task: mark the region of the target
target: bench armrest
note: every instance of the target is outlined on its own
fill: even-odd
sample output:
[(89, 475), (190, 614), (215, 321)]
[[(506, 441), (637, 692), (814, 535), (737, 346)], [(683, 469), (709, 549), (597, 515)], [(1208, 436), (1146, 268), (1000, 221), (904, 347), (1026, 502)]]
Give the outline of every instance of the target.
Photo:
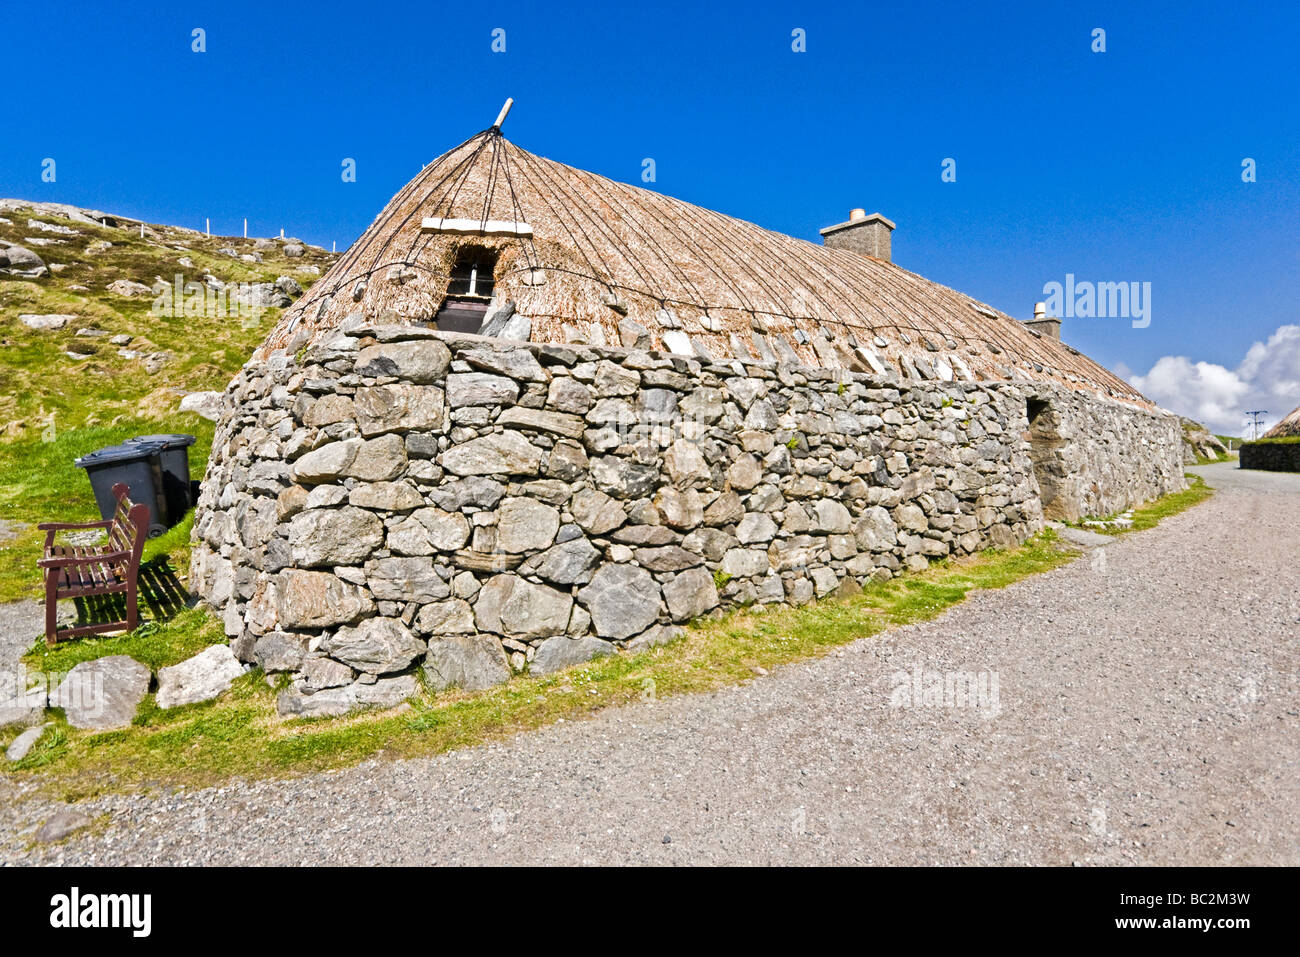
[(82, 523), (41, 523), (37, 526), (38, 530), (45, 531), (57, 531), (108, 528), (113, 524), (112, 520), (105, 520), (96, 522)]
[(113, 564), (130, 560), (132, 556), (130, 552), (120, 551), (109, 552), (91, 555), (74, 557), (44, 558), (38, 559), (38, 568), (58, 568), (79, 565), (104, 564)]

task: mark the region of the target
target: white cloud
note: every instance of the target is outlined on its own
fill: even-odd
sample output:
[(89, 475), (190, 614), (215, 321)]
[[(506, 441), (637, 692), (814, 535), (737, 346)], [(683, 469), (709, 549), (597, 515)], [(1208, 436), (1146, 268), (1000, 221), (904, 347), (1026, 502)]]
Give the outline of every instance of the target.
[(1184, 356), (1166, 356), (1159, 359), (1145, 375), (1124, 372), (1125, 378), (1136, 388), (1165, 408), (1201, 422), (1220, 434), (1244, 434), (1245, 410), (1266, 409), (1270, 412), (1263, 420), (1270, 426), (1300, 404), (1300, 325), (1282, 325), (1264, 342), (1254, 342), (1236, 369), (1204, 361), (1192, 361)]

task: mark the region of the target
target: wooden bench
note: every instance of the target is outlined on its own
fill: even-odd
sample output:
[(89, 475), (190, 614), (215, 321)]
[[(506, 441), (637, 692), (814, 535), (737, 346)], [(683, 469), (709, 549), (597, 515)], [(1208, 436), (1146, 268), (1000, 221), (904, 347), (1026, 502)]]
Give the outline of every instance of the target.
[[(142, 552), (150, 521), (148, 506), (131, 502), (127, 485), (117, 483), (111, 490), (118, 504), (111, 520), (87, 523), (42, 523), (37, 527), (47, 533), (43, 558), (37, 561), (45, 577), (45, 630), (47, 644), (53, 646), (57, 641), (83, 634), (136, 629), (138, 621), (137, 581)], [(58, 629), (56, 607), (58, 599), (107, 595), (125, 593), (127, 619)], [(54, 539), (60, 531), (106, 529), (107, 544), (87, 547), (55, 544)]]

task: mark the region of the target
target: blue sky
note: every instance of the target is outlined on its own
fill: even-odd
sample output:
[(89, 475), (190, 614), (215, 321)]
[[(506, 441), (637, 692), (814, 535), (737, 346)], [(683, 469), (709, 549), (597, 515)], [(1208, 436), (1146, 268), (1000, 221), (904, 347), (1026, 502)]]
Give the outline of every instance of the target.
[[(156, 221), (238, 233), (246, 216), (253, 234), (286, 233), (343, 250), (422, 164), (490, 124), (506, 95), (517, 99), (505, 135), (526, 149), (621, 180), (639, 182), (644, 157), (656, 161), (655, 189), (810, 240), (857, 205), (895, 220), (894, 261), (1019, 316), (1028, 316), (1049, 281), (1151, 282), (1151, 324), (1136, 330), (1127, 319), (1067, 319), (1063, 337), (1178, 410), (1236, 421), (1240, 405), (1283, 413), (1300, 402), (1300, 12), (1296, 4), (1003, 3), (799, 4), (765, 2), (670, 5), (372, 3), (9, 4), (6, 77), (38, 79), (0, 119), (0, 195), (82, 204)], [(344, 157), (357, 160), (357, 183), (340, 179)], [(956, 159), (957, 182), (941, 182), (943, 159)], [(40, 180), (45, 157), (57, 160), (57, 182)], [(506, 53), (491, 52), (493, 29), (506, 30)], [(206, 53), (190, 50), (195, 27), (206, 30)], [(1257, 163), (1257, 182), (1242, 183), (1242, 160)], [(795, 28), (806, 31), (806, 53), (790, 49)], [(1094, 28), (1105, 29), (1106, 52), (1092, 52)]]

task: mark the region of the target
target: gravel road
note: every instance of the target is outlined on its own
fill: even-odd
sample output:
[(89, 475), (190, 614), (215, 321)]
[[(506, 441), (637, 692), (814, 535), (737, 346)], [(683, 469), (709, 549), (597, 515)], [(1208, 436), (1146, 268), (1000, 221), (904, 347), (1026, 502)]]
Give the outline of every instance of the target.
[[(58, 808), (11, 779), (0, 780), (0, 862), (255, 864), (499, 863), (1300, 864), (1300, 687), (1296, 677), (1300, 620), (1300, 477), (1241, 473), (1231, 464), (1198, 470), (1224, 491), (1189, 512), (1090, 552), (1068, 566), (996, 592), (981, 593), (932, 622), (860, 641), (831, 656), (787, 668), (719, 693), (646, 702), (436, 758), (365, 765), (293, 780), (234, 784), (221, 789), (96, 798), (82, 806), (92, 817), (108, 812), (113, 823), (55, 846), (32, 845), (33, 830)], [(986, 695), (974, 704), (894, 701), (898, 674), (915, 670), (924, 686), (931, 674), (984, 673)]]

